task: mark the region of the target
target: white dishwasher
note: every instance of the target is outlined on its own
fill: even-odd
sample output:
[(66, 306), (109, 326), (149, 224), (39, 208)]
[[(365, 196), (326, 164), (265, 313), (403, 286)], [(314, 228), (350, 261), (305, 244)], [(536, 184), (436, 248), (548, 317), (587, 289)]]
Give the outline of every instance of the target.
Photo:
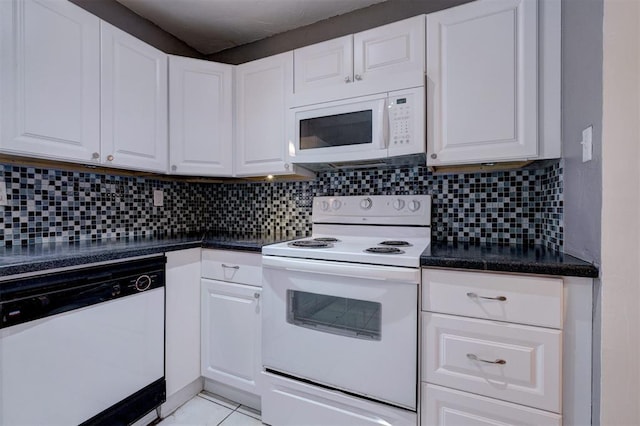
[(132, 423), (165, 401), (164, 357), (165, 256), (123, 261), (0, 281), (0, 425), (53, 425), (98, 424), (121, 425)]

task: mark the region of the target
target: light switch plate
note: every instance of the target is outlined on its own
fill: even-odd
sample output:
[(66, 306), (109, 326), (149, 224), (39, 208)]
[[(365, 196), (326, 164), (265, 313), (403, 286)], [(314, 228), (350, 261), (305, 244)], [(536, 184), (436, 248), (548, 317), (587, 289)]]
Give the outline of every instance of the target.
[(154, 190), (153, 193), (153, 205), (157, 207), (162, 206), (163, 206), (163, 203), (164, 195), (162, 190)]
[(8, 206), (8, 200), (6, 187), (6, 183), (3, 179), (1, 182), (0, 180), (0, 206)]
[(593, 151), (592, 142), (592, 138), (593, 126), (590, 126), (582, 131), (582, 139), (581, 143), (582, 147), (582, 161), (587, 162), (592, 160), (592, 149)]

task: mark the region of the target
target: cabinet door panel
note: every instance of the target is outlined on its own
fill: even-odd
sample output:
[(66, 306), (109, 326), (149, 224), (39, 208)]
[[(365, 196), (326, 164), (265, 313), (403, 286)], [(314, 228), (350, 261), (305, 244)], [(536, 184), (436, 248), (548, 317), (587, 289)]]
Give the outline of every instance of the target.
[(261, 288), (202, 279), (202, 360), (201, 371), (203, 376), (255, 394), (256, 390), (256, 377), (260, 369), (260, 348), (261, 344), (260, 317), (260, 300)]
[(200, 377), (200, 299), (201, 249), (196, 248), (185, 250), (167, 252), (166, 280), (165, 295), (166, 293), (165, 360), (165, 371), (167, 386), (167, 396), (171, 396)]
[(424, 27), (425, 23), (424, 16), (420, 15), (415, 17), (362, 32), (354, 35), (354, 77), (357, 84), (384, 84), (385, 90), (394, 90), (424, 85), (424, 59), (425, 55), (424, 44), (425, 32)]
[(232, 176), (232, 66), (201, 60), (171, 56), (169, 81), (170, 95), (169, 111), (170, 129), (170, 173), (212, 176)]
[(91, 162), (93, 152), (99, 152), (99, 65), (99, 19), (69, 2), (34, 1), (0, 1), (1, 53), (3, 59), (0, 63), (2, 135), (0, 139), (0, 149), (6, 152), (31, 155), (39, 157)]
[(298, 93), (306, 91), (315, 90), (338, 85), (343, 86), (347, 84), (346, 79), (353, 81), (353, 36), (350, 35), (294, 50), (295, 83), (294, 92)]
[(166, 172), (168, 152), (167, 129), (167, 55), (105, 22), (101, 22), (102, 48), (102, 67), (101, 92), (102, 118), (101, 129), (103, 162), (108, 165), (118, 166), (136, 169)]
[(237, 175), (251, 175), (280, 174), (290, 172), (287, 153), (287, 140), (285, 132), (285, 114), (288, 108), (288, 101), (292, 88), (292, 53), (288, 52), (240, 65), (236, 69), (236, 94), (237, 98), (236, 111), (236, 136), (235, 151)]
[(430, 154), (435, 154), (437, 158), (430, 157), (430, 164), (449, 164), (529, 158), (538, 155), (537, 124), (538, 111), (537, 86), (538, 51), (537, 46), (537, 2), (521, 0), (481, 0), (475, 2), (427, 15), (427, 75), (428, 109), (431, 115), (428, 125)]

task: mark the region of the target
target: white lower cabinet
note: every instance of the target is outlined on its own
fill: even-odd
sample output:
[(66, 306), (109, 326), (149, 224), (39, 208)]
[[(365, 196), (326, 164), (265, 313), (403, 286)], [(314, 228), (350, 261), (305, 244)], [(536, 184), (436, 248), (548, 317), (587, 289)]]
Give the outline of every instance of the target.
[[(576, 329), (577, 324), (589, 316), (589, 306), (576, 306), (582, 297), (567, 297), (575, 284), (562, 278), (512, 274), (435, 269), (422, 269), (421, 358), (421, 425), (563, 425), (563, 383), (572, 383), (577, 375), (591, 373), (564, 362), (563, 351), (567, 341), (590, 343), (589, 337)], [(590, 408), (586, 400), (577, 403), (577, 399), (567, 404), (571, 424), (576, 424)], [(569, 355), (576, 365), (581, 365), (580, 348), (572, 348)], [(591, 291), (585, 282), (575, 295)]]
[(562, 426), (562, 419), (560, 415), (478, 395), (429, 384), (422, 383), (422, 409), (421, 426), (427, 426), (436, 425), (453, 426), (469, 425), (502, 426), (507, 425), (538, 426)]
[(262, 417), (263, 423), (274, 426), (317, 426), (338, 425), (361, 426), (386, 425), (402, 426), (417, 425), (417, 417), (415, 412), (397, 408), (346, 395), (340, 392), (322, 388), (268, 373), (262, 373), (264, 383)]
[[(261, 298), (260, 275), (256, 273), (255, 260), (260, 261), (260, 255), (216, 250), (203, 250), (203, 277), (201, 281), (201, 370), (202, 376), (215, 382), (252, 395), (260, 396), (259, 377), (261, 369)], [(237, 282), (235, 277), (258, 277), (249, 285)], [(236, 255), (236, 262), (229, 262)], [(216, 273), (219, 269), (215, 266), (220, 266), (221, 274)], [(243, 260), (248, 263), (237, 263)], [(228, 280), (223, 282), (220, 278)], [(248, 275), (243, 273), (249, 271)]]

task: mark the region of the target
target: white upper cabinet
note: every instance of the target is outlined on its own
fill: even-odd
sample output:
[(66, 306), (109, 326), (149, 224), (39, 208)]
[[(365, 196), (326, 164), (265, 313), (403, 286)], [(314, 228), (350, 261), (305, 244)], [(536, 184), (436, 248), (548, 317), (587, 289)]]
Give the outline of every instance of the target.
[(236, 69), (236, 79), (235, 156), (235, 173), (239, 176), (259, 176), (271, 174), (284, 174), (305, 173), (289, 163), (288, 149), (289, 145), (285, 129), (285, 122), (292, 90), (293, 52), (288, 52), (239, 65)]
[(0, 150), (7, 153), (55, 159), (90, 162), (94, 153), (98, 153), (100, 140), (99, 80), (100, 76), (99, 19), (68, 1), (0, 1), (0, 94), (0, 115), (1, 119)]
[(169, 135), (170, 173), (203, 176), (231, 176), (233, 172), (232, 149), (232, 90), (233, 66), (201, 60), (174, 56), (169, 57)]
[(402, 89), (424, 85), (424, 57), (425, 23), (424, 16), (420, 15), (359, 33), (296, 49), (294, 55), (295, 94), (293, 98), (293, 106), (308, 104)]
[(427, 15), (427, 120), (428, 165), (459, 164), (560, 157), (560, 101), (559, 97), (560, 61), (559, 53), (560, 37), (560, 23), (559, 4), (540, 2), (533, 0), (480, 0)]
[(105, 165), (135, 169), (166, 172), (168, 155), (167, 120), (167, 55), (134, 37), (103, 21), (101, 25), (101, 50), (102, 56), (101, 73), (101, 125), (102, 161)]

